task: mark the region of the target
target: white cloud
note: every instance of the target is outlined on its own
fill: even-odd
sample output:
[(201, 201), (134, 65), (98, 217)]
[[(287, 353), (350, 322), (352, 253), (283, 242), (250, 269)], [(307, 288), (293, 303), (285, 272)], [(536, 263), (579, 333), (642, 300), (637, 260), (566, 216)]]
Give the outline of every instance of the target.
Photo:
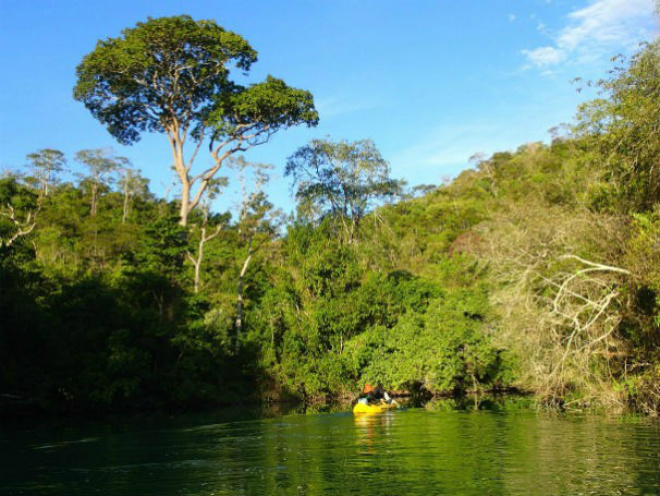
[(517, 17), (515, 14), (510, 13), (509, 15), (508, 13), (508, 19), (511, 23), (512, 22), (516, 21)]
[(555, 65), (567, 59), (567, 53), (563, 50), (551, 46), (547, 46), (531, 50), (523, 50), (522, 53), (536, 66), (540, 68)]
[(654, 0), (592, 0), (587, 7), (574, 11), (568, 15), (568, 24), (557, 33), (554, 43), (550, 45), (521, 51), (535, 67), (544, 68), (570, 60), (581, 62), (585, 62), (613, 54), (621, 50), (631, 50), (641, 41), (649, 39), (658, 32), (654, 17)]

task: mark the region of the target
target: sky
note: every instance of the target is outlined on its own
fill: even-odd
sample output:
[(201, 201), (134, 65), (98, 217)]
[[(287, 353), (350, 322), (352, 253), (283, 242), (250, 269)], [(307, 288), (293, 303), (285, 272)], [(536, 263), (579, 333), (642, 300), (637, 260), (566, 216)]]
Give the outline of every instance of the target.
[[(469, 156), (513, 149), (528, 142), (549, 141), (549, 128), (572, 120), (577, 105), (592, 95), (578, 91), (572, 80), (605, 77), (613, 55), (633, 53), (642, 41), (652, 41), (659, 33), (653, 0), (332, 0), (186, 0), (0, 0), (0, 170), (21, 170), (28, 154), (42, 148), (56, 148), (66, 153), (72, 170), (80, 167), (72, 160), (77, 150), (112, 147), (117, 155), (125, 156), (150, 179), (150, 190), (162, 196), (172, 182), (170, 149), (163, 134), (146, 134), (140, 142), (128, 147), (119, 145), (72, 95), (76, 67), (99, 39), (120, 36), (121, 30), (152, 17), (187, 14), (196, 19), (212, 19), (225, 28), (243, 36), (260, 55), (250, 73), (249, 82), (261, 82), (268, 74), (284, 79), (288, 85), (311, 91), (321, 116), (318, 128), (295, 128), (279, 132), (269, 142), (246, 153), (246, 159), (275, 165), (274, 176), (267, 189), (272, 202), (289, 212), (293, 207), (289, 178), (282, 177), (287, 158), (313, 138), (354, 141), (371, 138), (391, 166), (393, 177), (406, 179), (409, 184), (438, 184), (470, 167)], [(218, 208), (229, 208), (235, 196), (236, 180), (231, 183)], [(209, 157), (199, 156), (197, 170), (210, 164)]]

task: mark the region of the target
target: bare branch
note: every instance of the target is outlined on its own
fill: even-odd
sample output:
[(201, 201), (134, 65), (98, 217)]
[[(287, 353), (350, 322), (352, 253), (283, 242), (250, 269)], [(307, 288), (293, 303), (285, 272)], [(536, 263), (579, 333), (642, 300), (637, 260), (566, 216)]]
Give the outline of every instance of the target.
[(579, 261), (584, 264), (595, 268), (599, 270), (616, 272), (624, 274), (631, 274), (628, 270), (612, 266), (597, 263), (589, 261), (578, 256), (571, 254), (567, 254), (560, 257), (560, 259), (574, 259)]
[(41, 203), (39, 202), (36, 210), (29, 212), (26, 218), (22, 221), (16, 217), (16, 213), (14, 208), (11, 204), (7, 204), (8, 212), (0, 212), (0, 215), (8, 218), (16, 228), (16, 231), (6, 239), (0, 238), (0, 247), (9, 247), (18, 239), (31, 233), (36, 226), (36, 222), (37, 216), (41, 208)]

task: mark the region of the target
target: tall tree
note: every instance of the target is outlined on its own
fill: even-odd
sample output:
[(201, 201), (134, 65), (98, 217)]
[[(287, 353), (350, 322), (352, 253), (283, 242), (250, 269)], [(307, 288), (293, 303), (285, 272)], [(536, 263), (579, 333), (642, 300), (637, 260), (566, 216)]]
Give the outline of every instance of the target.
[(43, 195), (48, 196), (49, 192), (49, 187), (57, 181), (57, 175), (65, 170), (66, 159), (64, 153), (58, 150), (45, 148), (27, 155), (28, 162), (28, 166), (33, 172)]
[(99, 192), (102, 185), (107, 184), (111, 175), (127, 165), (129, 162), (127, 158), (114, 156), (114, 151), (107, 149), (88, 149), (77, 152), (76, 156), (76, 160), (84, 165), (88, 168), (90, 173), (87, 179), (90, 184), (90, 214), (93, 218), (97, 213)]
[[(232, 169), (236, 170), (241, 187), (241, 200), (237, 225), (240, 243), (245, 246), (245, 254), (238, 277), (237, 285), (236, 326), (236, 348), (238, 349), (243, 326), (245, 279), (246, 274), (254, 255), (262, 243), (272, 239), (277, 224), (272, 222), (281, 212), (272, 210), (273, 206), (267, 199), (263, 189), (270, 178), (267, 171), (273, 169), (273, 165), (249, 162), (241, 155), (230, 161), (229, 165)], [(260, 242), (256, 240), (259, 233), (267, 235)], [(252, 172), (252, 182), (248, 176), (250, 169)]]
[(344, 240), (350, 243), (354, 241), (362, 219), (378, 202), (393, 197), (401, 192), (403, 181), (391, 179), (389, 165), (371, 140), (333, 142), (328, 140), (312, 140), (289, 158), (285, 174), (293, 177), (294, 184), (297, 188), (296, 195), (302, 212), (312, 217), (329, 215), (340, 220), (343, 230)]
[(124, 199), (122, 209), (122, 224), (125, 224), (127, 219), (130, 214), (132, 205), (133, 198), (139, 195), (146, 196), (148, 189), (148, 179), (141, 176), (140, 171), (131, 168), (130, 164), (126, 164), (120, 169), (121, 179), (121, 187)]
[[(300, 124), (315, 126), (319, 119), (309, 92), (289, 87), (281, 80), (269, 76), (264, 82), (245, 87), (230, 80), (230, 65), (247, 74), (258, 53), (239, 35), (226, 30), (211, 20), (196, 21), (186, 15), (148, 20), (122, 32), (121, 37), (98, 41), (95, 49), (85, 57), (77, 69), (78, 80), (74, 90), (74, 97), (83, 103), (120, 143), (129, 144), (136, 142), (144, 131), (164, 133), (168, 140), (181, 187), (180, 224), (186, 225), (189, 213), (199, 204), (207, 187), (226, 159), (233, 154), (268, 141), (271, 135), (281, 129)], [(209, 138), (212, 165), (197, 174), (192, 172), (194, 161), (205, 138)], [(190, 139), (195, 145), (188, 157), (183, 148)]]

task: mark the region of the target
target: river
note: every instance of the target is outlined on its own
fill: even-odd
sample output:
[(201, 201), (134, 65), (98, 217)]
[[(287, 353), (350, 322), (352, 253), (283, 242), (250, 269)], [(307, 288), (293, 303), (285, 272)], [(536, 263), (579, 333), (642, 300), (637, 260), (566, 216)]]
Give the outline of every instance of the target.
[(0, 430), (0, 495), (201, 495), (515, 495), (660, 495), (660, 422), (636, 417), (541, 413), (532, 410), (508, 411), (430, 411), (426, 409), (410, 409), (369, 416), (355, 416), (350, 412), (291, 414), (268, 418), (253, 418), (252, 412), (236, 410), (203, 415), (157, 416), (99, 422), (70, 422), (32, 427), (3, 426)]

